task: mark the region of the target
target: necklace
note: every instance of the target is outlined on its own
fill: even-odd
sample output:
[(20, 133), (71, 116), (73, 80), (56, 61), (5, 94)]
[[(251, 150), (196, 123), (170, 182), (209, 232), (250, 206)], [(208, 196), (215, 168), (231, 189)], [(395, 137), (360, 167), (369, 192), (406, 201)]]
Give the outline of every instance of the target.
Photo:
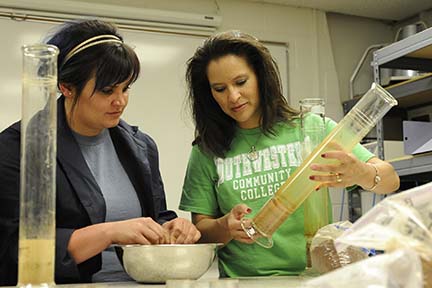
[(262, 135), (262, 132), (257, 138), (254, 144), (249, 144), (251, 143), (247, 140), (246, 136), (243, 135), (243, 137), (246, 142), (250, 147), (249, 151), (247, 154), (247, 158), (251, 161), (256, 161), (259, 157), (259, 155), (257, 151), (256, 150), (256, 146), (258, 143)]

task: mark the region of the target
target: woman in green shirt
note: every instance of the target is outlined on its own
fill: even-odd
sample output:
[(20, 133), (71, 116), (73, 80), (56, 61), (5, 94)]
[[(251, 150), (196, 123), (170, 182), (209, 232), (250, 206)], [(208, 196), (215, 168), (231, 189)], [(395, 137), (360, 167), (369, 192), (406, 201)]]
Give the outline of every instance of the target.
[[(279, 228), (273, 235), (274, 247), (267, 249), (253, 243), (240, 226), (240, 219), (247, 214), (251, 217), (263, 206), (301, 163), (301, 144), (299, 129), (299, 112), (289, 106), (282, 92), (278, 68), (267, 48), (255, 38), (238, 31), (230, 31), (210, 37), (195, 53), (188, 63), (186, 78), (189, 90), (189, 99), (194, 117), (196, 138), (193, 145), (185, 178), (180, 208), (192, 212), (192, 220), (201, 233), (203, 242), (220, 242), (226, 245), (218, 251), (219, 269), (222, 277), (285, 275), (297, 274), (304, 270), (306, 261), (303, 208), (297, 209)], [(325, 153), (322, 157), (332, 160), (337, 159), (339, 164), (314, 164), (309, 168), (319, 172), (310, 179), (328, 187), (345, 187), (357, 185), (377, 193), (391, 193), (399, 188), (399, 179), (391, 165), (377, 158), (359, 144), (351, 151), (338, 150)], [(326, 119), (327, 134), (336, 124), (333, 120)]]

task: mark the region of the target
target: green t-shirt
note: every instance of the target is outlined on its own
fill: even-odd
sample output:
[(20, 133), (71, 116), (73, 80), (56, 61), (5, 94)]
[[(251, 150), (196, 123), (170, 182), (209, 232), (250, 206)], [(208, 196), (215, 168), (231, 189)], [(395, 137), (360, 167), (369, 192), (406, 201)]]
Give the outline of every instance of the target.
[[(191, 212), (216, 217), (220, 217), (228, 213), (237, 204), (244, 203), (252, 209), (250, 217), (254, 216), (302, 162), (299, 120), (294, 120), (292, 124), (282, 123), (275, 124), (276, 136), (265, 136), (259, 128), (251, 129), (238, 129), (232, 142), (230, 151), (226, 153), (225, 158), (212, 157), (202, 152), (197, 145), (192, 148), (184, 183), (182, 196), (179, 208)], [(302, 205), (280, 226), (273, 235), (274, 246), (269, 249), (261, 247), (257, 244), (246, 244), (233, 240), (218, 251), (220, 276), (238, 277), (251, 276), (286, 275), (297, 274), (304, 270), (306, 263), (306, 243), (304, 235), (304, 218)], [(361, 161), (368, 161), (374, 155), (358, 144), (352, 151)], [(256, 161), (249, 160), (247, 156), (250, 147), (255, 144), (259, 157)], [(326, 131), (328, 134), (336, 124), (333, 120), (326, 119)]]

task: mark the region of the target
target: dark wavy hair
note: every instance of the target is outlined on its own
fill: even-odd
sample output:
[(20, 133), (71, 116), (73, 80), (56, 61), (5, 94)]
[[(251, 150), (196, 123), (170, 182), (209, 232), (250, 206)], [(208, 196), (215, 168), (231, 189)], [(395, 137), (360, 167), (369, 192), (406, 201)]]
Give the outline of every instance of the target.
[(227, 55), (234, 55), (244, 58), (252, 68), (257, 77), (261, 107), (261, 130), (267, 135), (274, 135), (273, 125), (281, 121), (289, 121), (298, 116), (299, 112), (289, 106), (282, 92), (281, 80), (277, 64), (266, 47), (254, 37), (238, 31), (229, 31), (218, 34), (207, 39), (204, 43), (187, 62), (186, 79), (188, 90), (188, 100), (195, 123), (195, 139), (193, 143), (198, 145), (205, 152), (222, 158), (229, 149), (234, 136), (237, 125), (235, 120), (225, 114), (213, 97), (207, 74), (207, 68), (210, 62)]
[(89, 80), (94, 76), (96, 77), (94, 92), (99, 91), (108, 86), (113, 86), (129, 79), (128, 86), (136, 81), (140, 72), (140, 65), (138, 57), (132, 48), (126, 44), (110, 42), (96, 45), (83, 50), (71, 57), (68, 61), (64, 61), (67, 54), (75, 47), (79, 44), (95, 36), (102, 35), (115, 35), (122, 41), (124, 40), (113, 24), (98, 20), (79, 20), (75, 21), (65, 22), (50, 38), (47, 43), (57, 46), (60, 51), (58, 57), (58, 83), (65, 83), (73, 86), (76, 90), (77, 94), (74, 99), (72, 109), (73, 110), (84, 87)]

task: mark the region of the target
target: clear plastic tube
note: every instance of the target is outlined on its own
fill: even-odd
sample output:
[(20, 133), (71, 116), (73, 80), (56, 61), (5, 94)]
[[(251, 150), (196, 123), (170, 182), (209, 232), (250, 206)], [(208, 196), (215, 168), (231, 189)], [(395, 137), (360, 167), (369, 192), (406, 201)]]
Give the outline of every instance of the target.
[(313, 181), (309, 180), (309, 176), (317, 173), (309, 168), (312, 163), (324, 164), (330, 161), (320, 157), (323, 153), (333, 150), (332, 143), (336, 143), (346, 151), (351, 151), (360, 141), (393, 106), (397, 105), (397, 101), (385, 90), (375, 82), (371, 88), (358, 102), (323, 141), (319, 146), (315, 148), (312, 152), (278, 190), (275, 194), (258, 212), (253, 219), (249, 219), (243, 218), (241, 223), (244, 230), (248, 236), (261, 246), (269, 248), (273, 246), (272, 235), (278, 228), (304, 201), (309, 195), (313, 191), (317, 188), (317, 183)]
[(52, 45), (36, 44), (34, 45), (23, 46), (22, 97), (21, 144), (21, 177), (19, 238), (18, 287), (46, 287), (54, 284), (55, 219), (55, 179), (56, 157), (56, 134), (57, 120), (56, 97), (57, 73), (57, 60), (58, 48)]

